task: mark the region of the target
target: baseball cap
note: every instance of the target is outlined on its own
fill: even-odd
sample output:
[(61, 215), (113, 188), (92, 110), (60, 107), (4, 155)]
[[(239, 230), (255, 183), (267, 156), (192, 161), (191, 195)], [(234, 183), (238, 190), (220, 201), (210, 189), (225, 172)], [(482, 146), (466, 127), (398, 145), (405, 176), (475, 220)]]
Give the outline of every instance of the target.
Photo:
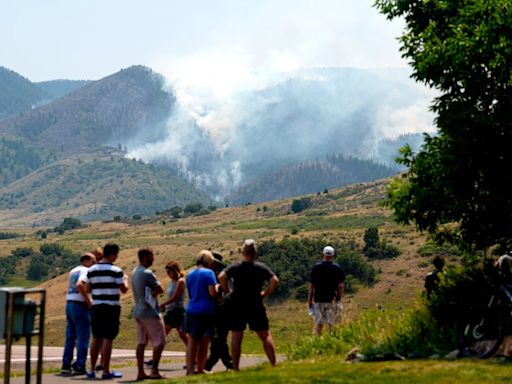
[(335, 252), (334, 248), (330, 246), (325, 246), (323, 250), (323, 254), (327, 256), (334, 256)]

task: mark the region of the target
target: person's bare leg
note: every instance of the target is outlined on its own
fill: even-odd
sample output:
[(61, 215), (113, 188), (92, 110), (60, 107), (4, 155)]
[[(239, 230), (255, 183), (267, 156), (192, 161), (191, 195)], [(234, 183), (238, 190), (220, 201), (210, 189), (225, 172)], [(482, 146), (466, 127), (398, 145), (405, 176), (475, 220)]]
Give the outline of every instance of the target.
[(101, 339), (99, 339), (93, 338), (90, 348), (90, 354), (91, 372), (95, 372), (96, 363), (98, 358), (100, 348), (101, 344)]
[(264, 349), (265, 352), (271, 365), (273, 366), (277, 365), (276, 364), (275, 345), (271, 334), (269, 331), (255, 331), (262, 342)]
[(207, 357), (208, 351), (208, 347), (210, 339), (210, 337), (204, 336), (199, 343), (197, 355), (197, 373), (204, 373), (204, 369)]
[(231, 346), (231, 350), (234, 368), (234, 370), (238, 371), (239, 369), (239, 365), (241, 353), (241, 346), (243, 338), (244, 332), (242, 331), (232, 331)]
[(315, 333), (319, 336), (321, 335), (323, 327), (323, 325), (324, 324), (320, 323), (316, 325), (315, 329)]
[(186, 333), (185, 333), (180, 327), (176, 328), (177, 332), (178, 332), (179, 336), (186, 346), (188, 341)]
[(159, 369), (159, 362), (161, 358), (161, 356), (165, 346), (165, 344), (163, 344), (160, 346), (153, 347), (153, 363), (151, 372), (151, 376), (153, 377), (160, 376)]
[(199, 342), (190, 334), (187, 334), (188, 341), (187, 346), (186, 353), (187, 371), (187, 375), (192, 375), (195, 373), (194, 370), (194, 365), (196, 358), (198, 347)]
[(112, 349), (113, 340), (105, 339), (103, 339), (102, 343), (101, 360), (103, 367), (103, 374), (111, 373), (110, 372), (110, 361)]
[(144, 344), (138, 344), (136, 350), (136, 355), (138, 372), (137, 377), (138, 379), (142, 378), (146, 378), (147, 376), (144, 370), (144, 353), (146, 345)]

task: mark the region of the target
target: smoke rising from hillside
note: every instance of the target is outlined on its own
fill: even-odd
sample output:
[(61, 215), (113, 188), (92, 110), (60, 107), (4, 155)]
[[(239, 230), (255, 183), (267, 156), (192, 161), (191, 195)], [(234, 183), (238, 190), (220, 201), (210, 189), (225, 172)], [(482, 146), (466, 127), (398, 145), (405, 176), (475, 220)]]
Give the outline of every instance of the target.
[(197, 57), (173, 64), (173, 74), (167, 74), (169, 91), (176, 93), (177, 105), (169, 119), (167, 135), (158, 141), (130, 146), (128, 156), (142, 159), (147, 162), (176, 164), (183, 174), (198, 186), (220, 198), (228, 194), (234, 188), (279, 167), (329, 154), (351, 155), (390, 164), (390, 158), (380, 158), (381, 154), (393, 152), (379, 147), (402, 134), (433, 131), (433, 115), (427, 110), (434, 93), (409, 80), (407, 70), (368, 70), (344, 68), (298, 70), (294, 67), (294, 59), (276, 56), (274, 62), (266, 64), (266, 71), (248, 70), (250, 58), (240, 55), (219, 59)]

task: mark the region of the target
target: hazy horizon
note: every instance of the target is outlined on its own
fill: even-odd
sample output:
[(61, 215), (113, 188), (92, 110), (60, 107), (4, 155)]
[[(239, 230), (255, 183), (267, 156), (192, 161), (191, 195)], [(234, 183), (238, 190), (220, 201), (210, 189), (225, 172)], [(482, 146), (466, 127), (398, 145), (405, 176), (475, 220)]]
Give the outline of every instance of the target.
[(264, 0), (250, 3), (230, 0), (212, 2), (200, 0), (186, 2), (157, 0), (150, 4), (129, 0), (114, 0), (107, 2), (99, 0), (72, 2), (61, 0), (49, 0), (44, 2), (29, 0), (21, 2), (8, 0), (3, 3), (0, 19), (0, 65), (15, 71), (33, 81), (60, 79), (82, 79), (95, 80), (135, 64), (145, 65), (172, 78), (186, 76), (190, 71), (207, 73), (226, 78), (229, 73), (230, 82), (236, 82), (240, 72), (259, 71), (287, 71), (305, 68), (344, 67), (365, 68), (395, 68), (408, 66), (400, 56), (396, 39), (402, 28), (402, 22), (390, 22), (373, 7), (373, 0), (351, 0), (347, 1), (323, 0), (318, 1)]

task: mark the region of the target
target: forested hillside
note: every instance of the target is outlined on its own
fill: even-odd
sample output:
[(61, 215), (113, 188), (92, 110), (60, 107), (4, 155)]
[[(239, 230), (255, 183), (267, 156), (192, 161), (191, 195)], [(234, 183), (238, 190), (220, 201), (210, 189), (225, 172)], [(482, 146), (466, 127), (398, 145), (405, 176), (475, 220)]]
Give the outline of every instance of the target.
[(53, 100), (57, 99), (75, 91), (92, 81), (86, 80), (73, 80), (57, 79), (59, 80), (54, 80), (38, 82), (36, 84), (39, 88), (46, 92), (51, 98)]
[(162, 210), (175, 206), (184, 206), (190, 203), (202, 203), (205, 207), (213, 203), (209, 198), (184, 181), (173, 175), (170, 171), (134, 160), (125, 159), (122, 152), (105, 148), (88, 153), (78, 154), (55, 162), (5, 187), (0, 189), (0, 212), (14, 220), (18, 217), (35, 222), (54, 225), (65, 217), (71, 216), (83, 219), (113, 218), (115, 216), (152, 215), (158, 210)]
[(35, 144), (60, 154), (74, 152), (78, 150), (95, 148), (101, 145), (124, 143), (131, 139), (137, 140), (140, 133), (147, 141), (157, 138), (172, 107), (174, 99), (172, 95), (162, 90), (163, 78), (148, 68), (140, 66), (135, 66), (120, 71), (112, 75), (86, 85), (76, 91), (50, 103), (25, 113), (12, 119), (0, 123), (0, 134), (10, 134), (30, 139)]
[(0, 137), (0, 187), (5, 186), (14, 181), (19, 179), (42, 166), (55, 158), (51, 153), (40, 148), (36, 148), (27, 141), (20, 138), (10, 137)]
[(244, 204), (250, 202), (257, 202), (268, 201), (288, 197), (319, 192), (323, 192), (324, 190), (360, 182), (370, 181), (388, 177), (396, 173), (395, 169), (367, 160), (363, 160), (352, 157), (346, 157), (342, 155), (331, 155), (322, 160), (304, 162), (297, 165), (290, 166), (264, 176), (239, 189), (227, 199), (230, 204)]
[(49, 97), (47, 93), (29, 80), (15, 72), (4, 67), (0, 66), (0, 121), (6, 119), (24, 111), (29, 110), (45, 99)]

